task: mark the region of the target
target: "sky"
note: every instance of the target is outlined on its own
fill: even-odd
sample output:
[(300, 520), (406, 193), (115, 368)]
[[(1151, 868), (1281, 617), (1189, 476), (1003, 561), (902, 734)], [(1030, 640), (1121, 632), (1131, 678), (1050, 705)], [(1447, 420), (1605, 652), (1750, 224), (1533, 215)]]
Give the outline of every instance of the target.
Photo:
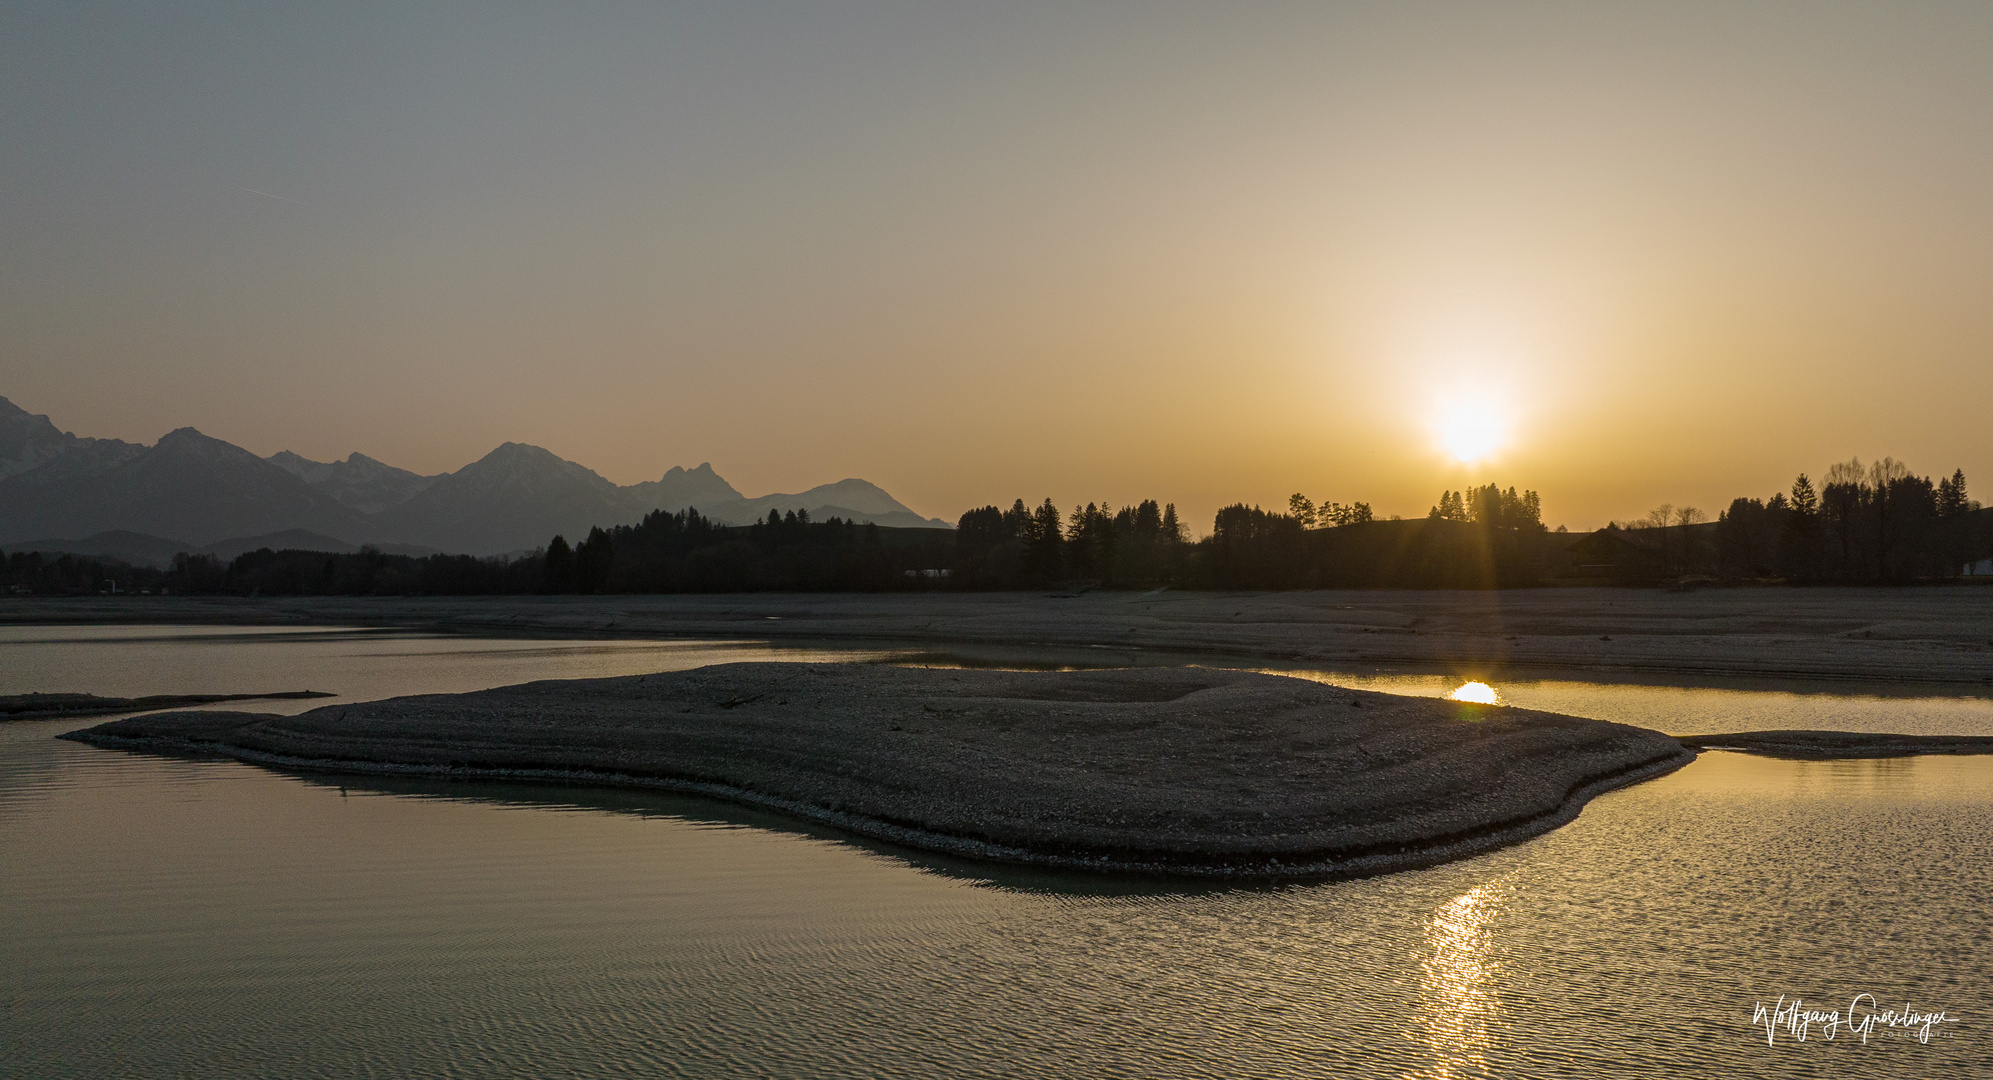
[(1993, 483), (1993, 4), (912, 3), (108, 5), (0, 3), (0, 396), (82, 434), (147, 442), (187, 424), (265, 455), (285, 448), (322, 461), (357, 451), (421, 473), (455, 470), (506, 440), (538, 444), (626, 484), (706, 461), (749, 495), (861, 476), (936, 517), (992, 502), (1174, 501), (1195, 524), (1228, 502), (1368, 501), (1380, 516), (1424, 514), (1442, 489), (1488, 482), (1540, 491), (1548, 523), (1587, 529), (1667, 502), (1716, 511), (1847, 458), (1891, 455), (1932, 476), (1962, 467), (1987, 502)]

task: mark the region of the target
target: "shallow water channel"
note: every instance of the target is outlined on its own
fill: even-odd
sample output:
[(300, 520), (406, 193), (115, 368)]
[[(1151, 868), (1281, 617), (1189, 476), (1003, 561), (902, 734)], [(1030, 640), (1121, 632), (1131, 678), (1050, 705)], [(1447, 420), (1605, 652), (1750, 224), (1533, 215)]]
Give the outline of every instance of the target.
[[(1798, 763), (1711, 752), (1677, 774), (1599, 798), (1572, 824), (1519, 846), (1444, 867), (1365, 880), (1264, 889), (1186, 889), (1164, 882), (1016, 872), (900, 851), (720, 803), (619, 791), (288, 775), (247, 765), (102, 751), (50, 737), (97, 719), (0, 723), (0, 1076), (1434, 1076), (1993, 1076), (1993, 760), (1976, 756)], [(109, 694), (325, 689), (352, 699), (695, 666), (724, 660), (851, 658), (852, 652), (733, 643), (471, 638), (371, 631), (17, 627), (0, 629), (0, 693), (69, 689)], [(1683, 732), (1787, 726), (1993, 734), (1993, 701), (1977, 696), (1854, 694), (1812, 687), (1655, 686), (1485, 679), (1502, 701)], [(1947, 1012), (1923, 1042), (1918, 1028), (1768, 1030), (1752, 1013), (1784, 998), (1844, 1014), (1859, 993), (1885, 1007)], [(1458, 673), (1310, 671), (1307, 676), (1392, 692), (1459, 693)]]

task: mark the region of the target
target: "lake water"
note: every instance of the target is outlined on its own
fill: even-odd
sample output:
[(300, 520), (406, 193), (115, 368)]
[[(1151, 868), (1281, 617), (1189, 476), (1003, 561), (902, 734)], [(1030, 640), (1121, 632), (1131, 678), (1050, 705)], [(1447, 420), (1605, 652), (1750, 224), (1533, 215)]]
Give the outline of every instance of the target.
[[(1935, 693), (1929, 688), (1915, 687), (1886, 694), (1852, 692), (1847, 684), (1826, 682), (1704, 679), (1698, 684), (1668, 685), (1486, 676), (1472, 684), (1492, 690), (1494, 703), (1631, 724), (1680, 735), (1757, 730), (1836, 730), (1928, 735), (1993, 735), (1993, 692)], [(1465, 680), (1456, 674), (1330, 671), (1260, 667), (1256, 669), (1320, 680), (1354, 688), (1431, 697), (1459, 695)]]
[[(50, 737), (94, 720), (0, 724), (0, 1076), (1356, 1076), (1993, 1076), (1993, 758), (1791, 763), (1715, 752), (1673, 775), (1596, 799), (1574, 823), (1526, 844), (1444, 867), (1359, 881), (1260, 889), (1186, 890), (1151, 881), (1012, 872), (855, 842), (835, 833), (701, 799), (552, 787), (300, 777), (247, 766), (99, 750)], [(0, 629), (0, 693), (59, 689), (119, 693), (325, 688), (353, 698), (684, 667), (728, 659), (849, 657), (851, 653), (720, 643), (489, 639), (351, 631)], [(1851, 696), (1733, 687), (1662, 688), (1494, 681), (1492, 690), (1515, 704), (1590, 703), (1593, 713), (1683, 732), (1734, 727), (1944, 725), (1984, 734), (1987, 700), (1966, 696)], [(1844, 1011), (1863, 992), (1885, 1007), (1948, 1011), (1928, 1043), (1902, 1029), (1766, 1034), (1752, 1007), (1801, 996), (1807, 1009)], [(1437, 675), (1317, 672), (1314, 676), (1421, 694), (1459, 689)]]

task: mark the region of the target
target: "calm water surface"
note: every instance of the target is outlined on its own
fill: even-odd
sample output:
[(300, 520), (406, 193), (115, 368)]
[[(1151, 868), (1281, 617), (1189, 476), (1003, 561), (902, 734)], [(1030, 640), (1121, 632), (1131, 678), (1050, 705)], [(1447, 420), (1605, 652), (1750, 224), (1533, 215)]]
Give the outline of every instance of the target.
[[(1595, 800), (1575, 823), (1524, 845), (1430, 871), (1270, 890), (1183, 891), (1154, 882), (1017, 874), (849, 841), (837, 834), (703, 800), (549, 787), (345, 780), (92, 749), (50, 737), (89, 720), (0, 724), (0, 1076), (1419, 1076), (1993, 1076), (1993, 758), (1796, 763), (1711, 753), (1677, 774)], [(357, 697), (677, 667), (778, 655), (753, 644), (493, 640), (307, 631), (280, 635), (102, 629), (17, 632), (0, 640), (0, 691), (74, 688), (108, 693), (318, 687)], [(1830, 1010), (1863, 993), (1955, 1017), (1927, 1044), (1894, 1032), (1767, 1041), (1751, 1010), (1784, 994)], [(1853, 699), (1834, 707), (1886, 722), (1893, 698)], [(1745, 727), (1792, 706), (1731, 701)]]
[(193, 693), (243, 693), (318, 690), (338, 695), (330, 699), (244, 703), (228, 707), (292, 714), (337, 701), (373, 700), (402, 694), (462, 692), (534, 680), (609, 677), (743, 661), (869, 660), (890, 655), (876, 650), (776, 647), (753, 641), (477, 637), (368, 628), (250, 628), (199, 626), (0, 626), (0, 693), (85, 692), (108, 696)]

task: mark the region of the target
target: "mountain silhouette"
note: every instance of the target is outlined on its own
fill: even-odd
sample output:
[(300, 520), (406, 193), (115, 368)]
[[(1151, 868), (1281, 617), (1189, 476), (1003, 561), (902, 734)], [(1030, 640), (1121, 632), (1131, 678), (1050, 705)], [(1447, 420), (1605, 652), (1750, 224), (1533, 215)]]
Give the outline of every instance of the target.
[(388, 465), (356, 452), (343, 461), (327, 463), (312, 461), (288, 451), (281, 451), (267, 459), (343, 505), (366, 514), (374, 514), (406, 501), (432, 484), (438, 477), (420, 475)]
[(643, 482), (626, 488), (646, 510), (663, 509), (676, 512), (690, 507), (705, 508), (712, 505), (742, 501), (745, 497), (729, 483), (714, 472), (710, 463), (703, 463), (695, 469), (689, 470), (675, 466), (668, 470), (660, 480)]
[(246, 450), (187, 427), (170, 432), (151, 447), (131, 452), (128, 444), (83, 443), (40, 466), (0, 480), (0, 542), (33, 537), (85, 536), (111, 530), (126, 530), (203, 544), (227, 537), (299, 528), (346, 537), (365, 534), (365, 517), (317, 493), (297, 477)]
[(381, 513), (377, 522), (380, 535), (446, 550), (482, 554), (531, 549), (541, 546), (558, 533), (574, 539), (585, 535), (590, 527), (631, 523), (644, 513), (624, 489), (584, 467), (537, 446), (508, 442), (454, 473), (444, 474), (410, 499)]
[(693, 469), (673, 467), (656, 480), (621, 487), (583, 466), (536, 446), (510, 441), (455, 472), (424, 477), (355, 452), (342, 461), (318, 462), (285, 450), (266, 458), (188, 427), (172, 431), (152, 446), (76, 436), (0, 397), (0, 545), (19, 550), (30, 539), (52, 551), (109, 544), (157, 560), (160, 547), (180, 543), (190, 550), (311, 543), (311, 550), (350, 550), (360, 544), (489, 555), (537, 549), (558, 533), (576, 542), (591, 528), (634, 523), (652, 511), (694, 509), (719, 522), (744, 525), (765, 518), (771, 510), (905, 527), (943, 527), (947, 523), (922, 517), (875, 485), (855, 477), (796, 493), (747, 498), (705, 463)]
[[(69, 474), (87, 473), (110, 467), (144, 451), (145, 447), (116, 440), (83, 438), (58, 429), (47, 415), (29, 413), (0, 396), (0, 482), (17, 475), (40, 469), (60, 459), (67, 459)], [(58, 474), (51, 473), (44, 477), (44, 483), (54, 479)]]

